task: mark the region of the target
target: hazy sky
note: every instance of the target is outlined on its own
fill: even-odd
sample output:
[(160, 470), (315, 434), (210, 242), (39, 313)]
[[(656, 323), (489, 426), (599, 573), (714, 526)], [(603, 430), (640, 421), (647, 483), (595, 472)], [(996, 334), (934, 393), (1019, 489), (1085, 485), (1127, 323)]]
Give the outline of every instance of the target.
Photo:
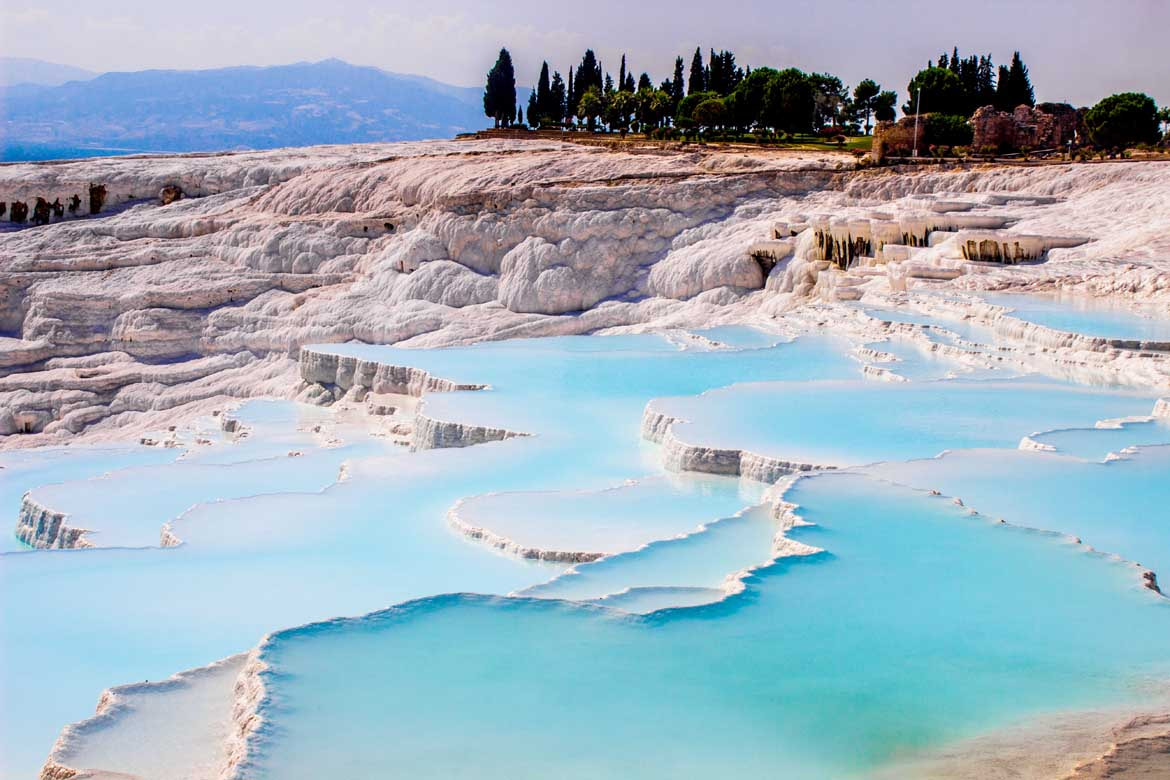
[(501, 44), (512, 51), (521, 85), (534, 82), (542, 59), (565, 74), (587, 45), (597, 50), (606, 68), (616, 74), (621, 52), (627, 51), (636, 73), (648, 69), (656, 83), (668, 74), (678, 53), (688, 58), (696, 46), (734, 49), (740, 64), (790, 66), (833, 72), (850, 85), (871, 76), (903, 97), (911, 74), (943, 49), (992, 54), (997, 63), (1009, 61), (1013, 49), (1020, 49), (1031, 71), (1038, 99), (1086, 104), (1114, 91), (1145, 90), (1162, 105), (1170, 104), (1169, 0), (707, 0), (703, 2), (644, 0), (531, 0), (487, 3), (477, 0), (429, 0), (425, 2), (332, 0), (202, 0), (195, 4), (139, 0), (42, 4), (25, 0), (0, 0), (0, 54), (37, 58), (99, 70), (133, 70), (152, 67), (199, 68), (241, 64), (277, 64), (334, 57), (400, 72), (418, 73), (456, 84), (479, 85)]

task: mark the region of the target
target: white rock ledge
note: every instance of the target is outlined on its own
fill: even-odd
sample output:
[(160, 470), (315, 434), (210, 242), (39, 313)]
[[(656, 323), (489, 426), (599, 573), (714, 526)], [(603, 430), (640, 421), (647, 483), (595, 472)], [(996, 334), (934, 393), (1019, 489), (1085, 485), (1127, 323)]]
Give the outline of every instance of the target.
[(420, 412), (416, 415), (410, 448), (414, 451), (445, 448), (458, 448), (531, 435), (500, 428), (433, 419)]
[[(101, 693), (94, 715), (81, 721), (69, 724), (63, 728), (39, 774), (39, 780), (67, 780), (85, 778), (136, 778), (138, 774), (127, 774), (111, 768), (79, 767), (74, 764), (85, 761), (86, 743), (95, 739), (100, 741), (104, 732), (120, 720), (135, 716), (133, 698), (144, 695), (155, 695), (184, 689), (220, 678), (226, 681), (234, 678), (233, 695), (239, 691), (240, 680), (245, 678), (245, 667), (255, 654), (240, 653), (204, 666), (181, 672), (163, 680), (134, 683), (109, 688)], [(226, 775), (231, 767), (226, 763), (218, 768), (222, 777)], [(182, 718), (177, 712), (174, 719)]]
[[(421, 368), (384, 363), (302, 347), (300, 354), (300, 371), (306, 387), (301, 394), (301, 399), (325, 405), (344, 398), (360, 400), (371, 394), (394, 394), (420, 397), (429, 392), (475, 391), (488, 389), (488, 385), (475, 383), (460, 383), (434, 375)], [(410, 446), (413, 451), (463, 447), (531, 435), (502, 428), (435, 419), (424, 414), (420, 409), (414, 417)]]
[(29, 546), (40, 549), (69, 549), (88, 548), (94, 545), (84, 537), (90, 529), (72, 527), (68, 523), (69, 515), (43, 506), (26, 493), (23, 497), (16, 525), (15, 533), (18, 539)]
[(452, 527), (469, 538), (486, 544), (495, 548), (526, 559), (566, 563), (585, 563), (597, 560), (605, 556), (605, 552), (583, 551), (565, 551), (551, 550), (522, 545), (504, 536), (466, 522), (459, 513), (466, 500), (461, 498), (447, 513), (447, 520)]
[(686, 443), (677, 438), (673, 431), (674, 423), (683, 421), (654, 410), (652, 402), (644, 410), (642, 422), (642, 437), (663, 445), (663, 461), (666, 468), (675, 471), (687, 471), (727, 476), (736, 476), (767, 484), (773, 484), (785, 477), (796, 474), (835, 469), (832, 465), (812, 464), (780, 459), (740, 449), (708, 447)]
[(382, 363), (302, 347), (299, 358), (301, 378), (311, 387), (317, 385), (330, 396), (322, 400), (327, 403), (340, 398), (347, 393), (359, 395), (370, 392), (378, 394), (392, 393), (420, 397), (427, 392), (469, 391), (486, 389), (487, 385), (461, 383), (435, 376), (424, 370), (414, 367)]

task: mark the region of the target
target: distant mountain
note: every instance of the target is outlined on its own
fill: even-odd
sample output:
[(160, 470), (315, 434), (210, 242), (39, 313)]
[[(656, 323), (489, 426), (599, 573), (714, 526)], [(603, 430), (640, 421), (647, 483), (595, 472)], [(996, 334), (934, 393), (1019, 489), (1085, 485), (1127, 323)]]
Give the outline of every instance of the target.
[(81, 68), (28, 58), (6, 57), (0, 56), (0, 86), (8, 86), (18, 84), (32, 84), (46, 86), (56, 86), (71, 81), (80, 81), (92, 79), (99, 74)]
[(142, 151), (208, 151), (243, 148), (255, 149), (318, 144), (445, 138), (487, 126), (480, 88), (455, 87), (423, 77), (396, 74), (335, 60), (270, 67), (239, 67), (194, 71), (155, 70), (101, 75), (91, 80), (52, 87), (19, 85), (0, 90), (4, 119), (0, 159), (35, 159)]

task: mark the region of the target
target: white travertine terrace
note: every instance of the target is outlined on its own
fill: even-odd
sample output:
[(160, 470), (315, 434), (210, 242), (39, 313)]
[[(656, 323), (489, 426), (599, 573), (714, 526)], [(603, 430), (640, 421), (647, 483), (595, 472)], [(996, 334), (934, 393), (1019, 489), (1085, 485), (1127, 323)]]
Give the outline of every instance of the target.
[[(1170, 170), (1156, 164), (1119, 164), (922, 172), (854, 171), (845, 156), (675, 151), (636, 154), (559, 144), (494, 141), (343, 146), (233, 154), (122, 158), (0, 168), (0, 199), (65, 194), (91, 182), (107, 186), (109, 214), (0, 234), (0, 435), (3, 448), (66, 439), (78, 434), (115, 436), (184, 414), (184, 406), (209, 400), (298, 393), (295, 359), (305, 344), (354, 340), (430, 347), (486, 339), (751, 320), (785, 314), (807, 303), (896, 295), (938, 279), (969, 289), (1064, 289), (1164, 301), (1170, 289), (1165, 209)], [(964, 259), (966, 244), (994, 239), (1047, 258), (1046, 263), (1007, 266)], [(864, 251), (845, 272), (824, 258), (826, 243)], [(159, 207), (154, 193), (167, 184), (179, 185), (187, 198)]]
[(88, 529), (70, 526), (68, 522), (69, 516), (64, 513), (42, 505), (32, 498), (30, 494), (26, 494), (23, 498), (16, 525), (15, 533), (18, 539), (31, 547), (46, 549), (71, 549), (89, 547), (93, 544), (85, 536)]
[[(238, 682), (251, 656), (239, 654), (200, 668), (189, 670), (160, 681), (148, 681), (111, 688), (102, 693), (93, 717), (64, 727), (40, 773), (41, 780), (63, 780), (74, 777), (147, 778), (154, 780), (181, 780), (185, 778), (216, 778), (229, 761), (229, 735), (236, 726), (230, 717)], [(171, 746), (170, 752), (143, 751), (138, 740), (157, 741)]]
[[(1030, 323), (974, 298), (922, 294), (986, 290), (1067, 291), (1170, 306), (1170, 165), (1133, 163), (915, 171), (853, 171), (847, 156), (699, 151), (619, 152), (554, 143), (479, 141), (322, 147), (254, 153), (117, 158), (64, 163), (0, 165), (0, 200), (69, 197), (96, 182), (107, 187), (108, 210), (99, 216), (0, 234), (0, 449), (75, 439), (128, 436), (244, 398), (270, 395), (319, 403), (363, 403), (378, 416), (388, 407), (377, 398), (471, 389), (416, 369), (342, 357), (307, 345), (355, 341), (433, 347), (488, 339), (705, 326), (776, 319), (790, 332), (827, 328), (852, 340), (870, 378), (897, 382), (894, 355), (863, 346), (895, 334), (967, 367), (1009, 366), (1087, 381), (1170, 390), (1169, 344), (1086, 337)], [(774, 482), (830, 464), (801, 464), (680, 442), (651, 404), (643, 416), (643, 436), (661, 443), (668, 467)], [(237, 683), (223, 777), (242, 774), (264, 696), (262, 647), (248, 658)], [(521, 433), (427, 416), (410, 408), (403, 441), (418, 449), (501, 440)], [(852, 300), (989, 327), (997, 344), (931, 340), (929, 326), (883, 321), (842, 304)], [(26, 500), (18, 528), (30, 545), (55, 547), (85, 546), (84, 532), (55, 510)], [(44, 777), (72, 777), (64, 746), (88, 731), (73, 728), (54, 751)], [(774, 555), (815, 553), (779, 534)], [(186, 198), (160, 207), (156, 193), (170, 184), (181, 188)], [(791, 525), (800, 519), (778, 499), (775, 512)], [(1164, 399), (1152, 415), (1170, 416)]]
[(662, 456), (665, 467), (673, 471), (692, 472), (741, 477), (761, 483), (772, 484), (792, 475), (836, 468), (833, 464), (813, 464), (783, 460), (740, 449), (719, 448), (684, 442), (675, 435), (673, 428), (680, 420), (657, 410), (652, 402), (644, 409), (641, 428), (643, 438), (662, 445)]

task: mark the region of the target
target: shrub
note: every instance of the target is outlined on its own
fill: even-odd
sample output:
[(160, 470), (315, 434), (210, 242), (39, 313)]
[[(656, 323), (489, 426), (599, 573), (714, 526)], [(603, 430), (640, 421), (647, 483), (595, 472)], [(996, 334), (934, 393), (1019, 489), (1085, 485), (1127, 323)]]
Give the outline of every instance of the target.
[(949, 146), (962, 145), (969, 145), (973, 140), (973, 129), (968, 119), (960, 115), (946, 114), (932, 114), (926, 117), (925, 128), (926, 137), (936, 144)]
[(1157, 142), (1159, 135), (1159, 126), (1155, 102), (1148, 96), (1140, 93), (1120, 93), (1105, 98), (1088, 111), (1085, 117), (1085, 127), (1094, 145), (1100, 149), (1124, 147), (1143, 142)]

